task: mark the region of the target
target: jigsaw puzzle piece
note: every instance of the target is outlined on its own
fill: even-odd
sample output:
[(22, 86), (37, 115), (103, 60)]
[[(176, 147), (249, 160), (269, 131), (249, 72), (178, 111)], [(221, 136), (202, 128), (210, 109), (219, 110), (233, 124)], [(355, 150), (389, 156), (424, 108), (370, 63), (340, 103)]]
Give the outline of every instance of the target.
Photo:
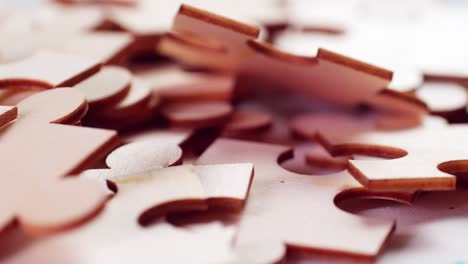
[(9, 123), (15, 119), (16, 119), (18, 113), (17, 112), (17, 108), (13, 106), (0, 106), (0, 127), (4, 126), (4, 125)]
[(88, 78), (75, 85), (74, 88), (80, 90), (86, 97), (88, 104), (92, 111), (96, 108), (100, 108), (115, 104), (119, 102), (126, 97), (130, 89), (132, 77), (131, 73), (124, 68), (115, 66), (103, 66), (100, 71)]
[(197, 164), (215, 164), (221, 162), (241, 162), (249, 160), (255, 164), (256, 175), (253, 181), (248, 200), (240, 224), (235, 246), (246, 244), (252, 245), (268, 241), (287, 246), (288, 253), (324, 253), (356, 258), (362, 260), (373, 260), (381, 250), (394, 228), (394, 222), (384, 220), (366, 219), (346, 213), (334, 206), (336, 201), (357, 197), (382, 197), (407, 202), (411, 195), (394, 193), (370, 193), (365, 189), (346, 172), (342, 172), (324, 176), (314, 176), (295, 174), (282, 169), (277, 162), (287, 159), (291, 152), (285, 147), (260, 143), (226, 139), (218, 139), (198, 160)]
[(417, 90), (415, 95), (427, 104), (430, 111), (433, 115), (438, 115), (443, 117), (450, 121), (461, 121), (466, 114), (466, 108), (468, 104), (468, 95), (466, 89), (462, 86), (455, 83), (431, 82), (426, 83)]
[(165, 102), (210, 101), (228, 101), (233, 98), (234, 88), (234, 77), (228, 75), (193, 72), (186, 71), (175, 65), (166, 65), (164, 66), (157, 66), (140, 69), (135, 69), (135, 76), (144, 80), (150, 84), (152, 92), (159, 97)]
[[(370, 131), (343, 138), (336, 137), (332, 138), (322, 133), (320, 137), (332, 154), (359, 154), (387, 158), (392, 160), (351, 160), (349, 166), (349, 171), (356, 179), (371, 190), (450, 190), (455, 188), (456, 178), (451, 174), (464, 172), (465, 168), (464, 161), (466, 154), (463, 148), (456, 148), (457, 144), (450, 144), (450, 142), (463, 142), (465, 125), (447, 125), (436, 118), (426, 118), (421, 126), (410, 129), (391, 131)], [(438, 156), (432, 153), (439, 153)]]
[(231, 118), (228, 123), (224, 126), (223, 135), (230, 135), (260, 132), (269, 129), (272, 125), (273, 121), (273, 117), (269, 113), (260, 111), (248, 110), (237, 110), (232, 114)]
[[(343, 104), (354, 104), (372, 96), (387, 86), (393, 76), (391, 72), (336, 53), (321, 49), (317, 51), (316, 57), (300, 57), (277, 49), (257, 39), (259, 32), (258, 28), (223, 17), (186, 5), (182, 5), (174, 21), (171, 33), (161, 41), (158, 47), (161, 52), (174, 58), (183, 63), (193, 66), (204, 67), (212, 69), (233, 71), (262, 82), (265, 86), (275, 85), (311, 96), (315, 96), (333, 102)], [(329, 78), (330, 72), (335, 72), (333, 78)], [(345, 92), (342, 87), (347, 87)], [(304, 87), (304, 83), (310, 84)], [(342, 95), (346, 92), (346, 96)]]
[(228, 122), (233, 110), (231, 104), (223, 101), (200, 101), (198, 102), (184, 102), (167, 104), (162, 107), (161, 112), (164, 117), (168, 119), (171, 126), (182, 127), (203, 127), (216, 126)]
[[(10, 198), (6, 211), (2, 211), (2, 229), (12, 221), (17, 220), (22, 228), (29, 233), (36, 235), (44, 235), (65, 230), (76, 226), (91, 218), (106, 200), (105, 193), (98, 192), (87, 184), (74, 183), (75, 179), (65, 179), (64, 176), (78, 172), (96, 160), (116, 145), (117, 141), (116, 133), (112, 131), (63, 125), (76, 123), (86, 113), (87, 105), (84, 96), (76, 90), (68, 88), (60, 88), (39, 93), (24, 100), (18, 104), (18, 116), (16, 122), (0, 132), (0, 156), (2, 172), (5, 176), (2, 181), (2, 188), (6, 196)], [(56, 207), (49, 207), (50, 203), (38, 203), (49, 200), (57, 202)], [(74, 207), (68, 207), (67, 202), (74, 205)], [(78, 197), (85, 194), (88, 198)], [(39, 213), (45, 211), (50, 212), (46, 214)], [(26, 158), (25, 162), (17, 162)]]
[(40, 52), (24, 60), (12, 63), (0, 65), (0, 85), (2, 88), (15, 87), (27, 87), (50, 88), (61, 87), (73, 85), (99, 71), (100, 64), (98, 61), (75, 55), (53, 52)]

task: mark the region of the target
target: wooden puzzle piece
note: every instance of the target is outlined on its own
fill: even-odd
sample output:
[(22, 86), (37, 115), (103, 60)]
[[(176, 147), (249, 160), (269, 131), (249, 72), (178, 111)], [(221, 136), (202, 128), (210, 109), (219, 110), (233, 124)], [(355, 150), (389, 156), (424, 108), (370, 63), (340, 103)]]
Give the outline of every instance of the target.
[(219, 101), (207, 101), (205, 102), (201, 101), (199, 102), (183, 102), (164, 105), (161, 110), (162, 115), (167, 118), (172, 126), (187, 127), (202, 127), (219, 126), (226, 122), (228, 122), (233, 110), (230, 103)]
[(130, 89), (131, 85), (132, 76), (130, 72), (124, 68), (115, 66), (105, 66), (97, 73), (77, 84), (73, 87), (83, 92), (92, 111), (96, 108), (101, 108), (110, 105), (116, 104), (126, 97)]
[(165, 102), (208, 101), (227, 101), (232, 99), (234, 91), (234, 77), (229, 75), (215, 74), (211, 74), (185, 71), (176, 65), (166, 65), (162, 66), (154, 66), (141, 69), (134, 69), (134, 75), (146, 81), (150, 84), (153, 93), (159, 97)]
[(454, 121), (461, 120), (465, 115), (468, 102), (468, 95), (466, 89), (462, 86), (455, 83), (438, 82), (426, 83), (415, 92), (416, 96), (426, 103), (432, 114), (441, 116), (450, 121)]
[(17, 108), (13, 106), (0, 106), (0, 127), (5, 126), (3, 125), (7, 124), (15, 119), (16, 119), (18, 113), (17, 112)]
[(117, 143), (116, 133), (112, 131), (62, 125), (76, 123), (85, 114), (87, 107), (86, 100), (77, 90), (66, 88), (60, 88), (39, 93), (24, 100), (18, 104), (18, 116), (15, 122), (1, 131), (0, 136), (0, 165), (3, 176), (1, 187), (3, 194), (11, 200), (5, 198), (0, 215), (0, 225), (3, 230), (12, 220), (17, 220), (21, 228), (32, 234), (42, 235), (65, 230), (76, 226), (95, 215), (107, 199), (107, 194), (103, 192), (101, 188), (91, 182), (82, 182), (78, 179), (61, 177), (75, 173), (86, 167), (108, 151)]
[[(13, 32), (4, 32), (0, 31), (3, 37), (0, 41), (0, 63), (8, 63), (17, 61), (28, 57), (41, 50), (46, 50), (82, 56), (90, 58), (106, 64), (119, 62), (128, 54), (134, 39), (129, 35), (125, 33), (107, 32), (59, 32), (49, 31)], [(56, 37), (59, 33), (60, 37)]]
[(421, 126), (410, 129), (391, 131), (370, 131), (342, 137), (329, 136), (325, 133), (319, 133), (320, 140), (332, 154), (359, 154), (387, 158), (392, 160), (350, 160), (348, 170), (357, 180), (371, 190), (450, 190), (455, 188), (456, 178), (451, 174), (462, 173), (466, 170), (464, 161), (466, 154), (458, 142), (463, 142), (465, 125), (447, 125), (439, 119), (426, 118)]
[(98, 71), (100, 66), (98, 61), (74, 55), (52, 52), (40, 52), (24, 60), (12, 63), (0, 65), (0, 87), (5, 88), (14, 87), (53, 88), (73, 85)]
[[(392, 72), (322, 49), (318, 49), (316, 57), (301, 57), (276, 49), (268, 44), (256, 39), (259, 33), (258, 28), (223, 17), (186, 5), (182, 5), (174, 21), (171, 33), (161, 41), (158, 47), (160, 52), (188, 65), (213, 69), (234, 71), (244, 78), (253, 78), (264, 86), (285, 88), (340, 104), (354, 104), (372, 96), (387, 86), (392, 77)], [(334, 77), (329, 77), (332, 71)]]
[(366, 219), (346, 213), (335, 207), (335, 202), (353, 197), (377, 197), (386, 195), (391, 199), (404, 201), (409, 197), (403, 194), (382, 194), (370, 193), (365, 189), (346, 172), (342, 172), (325, 176), (315, 176), (295, 174), (282, 169), (277, 162), (284, 160), (292, 153), (287, 148), (282, 146), (227, 139), (218, 139), (198, 160), (197, 164), (215, 164), (219, 162), (237, 162), (250, 161), (254, 163), (256, 173), (251, 188), (248, 201), (241, 220), (236, 240), (235, 245), (263, 243), (265, 241), (275, 242), (288, 247), (288, 253), (298, 252), (305, 253), (324, 253), (373, 260), (381, 250), (394, 228), (394, 222), (385, 220)]

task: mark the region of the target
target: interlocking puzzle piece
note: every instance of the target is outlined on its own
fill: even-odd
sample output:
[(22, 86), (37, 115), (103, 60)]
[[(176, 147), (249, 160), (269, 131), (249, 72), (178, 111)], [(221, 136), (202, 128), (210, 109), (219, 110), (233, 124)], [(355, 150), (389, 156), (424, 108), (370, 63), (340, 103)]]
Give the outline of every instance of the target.
[(59, 88), (40, 93), (24, 100), (18, 104), (18, 116), (15, 122), (1, 131), (0, 136), (0, 165), (3, 177), (1, 187), (3, 194), (10, 199), (5, 198), (0, 215), (0, 225), (2, 229), (12, 221), (16, 219), (24, 230), (32, 234), (41, 235), (65, 230), (78, 225), (95, 215), (107, 199), (107, 195), (98, 185), (75, 178), (61, 178), (64, 176), (78, 172), (116, 145), (117, 141), (116, 133), (112, 131), (62, 125), (78, 122), (85, 113), (87, 108), (86, 99), (76, 90), (65, 88)]
[(124, 68), (115, 66), (105, 66), (97, 73), (77, 84), (73, 87), (79, 90), (84, 94), (91, 109), (96, 108), (100, 108), (116, 104), (126, 97), (131, 87), (132, 76), (130, 72)]
[(229, 70), (238, 73), (245, 78), (254, 78), (258, 82), (263, 81), (262, 85), (285, 88), (340, 104), (355, 104), (371, 97), (387, 86), (393, 76), (391, 72), (333, 52), (322, 49), (318, 49), (316, 57), (301, 57), (277, 49), (263, 42), (256, 39), (259, 34), (258, 28), (223, 17), (186, 5), (182, 5), (175, 18), (171, 33), (160, 42), (158, 48), (160, 52), (188, 65), (208, 68), (218, 70)]
[(135, 76), (144, 80), (150, 84), (153, 93), (159, 97), (165, 102), (208, 101), (228, 101), (233, 97), (234, 89), (234, 77), (230, 75), (212, 74), (185, 71), (176, 65), (166, 65), (162, 66), (155, 66), (143, 68), (138, 68), (134, 70)]
[(415, 92), (416, 96), (426, 103), (432, 114), (441, 116), (450, 121), (457, 121), (462, 119), (466, 114), (466, 108), (468, 104), (468, 95), (466, 89), (462, 86), (454, 83), (438, 82), (427, 82)]
[(235, 245), (263, 243), (265, 241), (275, 242), (287, 246), (289, 252), (325, 253), (335, 255), (351, 256), (369, 260), (375, 259), (394, 228), (394, 222), (386, 220), (365, 219), (342, 211), (335, 206), (336, 202), (353, 197), (377, 197), (387, 195), (389, 199), (402, 200), (409, 198), (404, 194), (385, 194), (370, 193), (365, 189), (346, 172), (342, 172), (325, 176), (318, 176), (302, 175), (289, 172), (281, 168), (277, 162), (284, 160), (291, 154), (287, 147), (282, 146), (227, 139), (218, 139), (202, 154), (197, 164), (215, 164), (219, 162), (238, 162), (249, 161), (254, 163), (255, 173), (246, 207), (240, 223)]
[(53, 88), (73, 85), (95, 73), (99, 70), (100, 65), (98, 61), (74, 55), (52, 52), (40, 52), (24, 60), (7, 64), (0, 64), (0, 87), (4, 88), (13, 87)]
[(0, 31), (3, 37), (0, 40), (0, 63), (5, 63), (14, 62), (28, 57), (41, 50), (47, 50), (83, 56), (107, 64), (120, 62), (129, 52), (134, 39), (126, 33), (106, 32), (59, 32), (49, 31), (13, 32), (4, 32)]
[(374, 131), (352, 134), (346, 137), (339, 137), (329, 136), (325, 133), (320, 133), (321, 140), (332, 154), (360, 154), (388, 158), (392, 160), (351, 160), (348, 169), (353, 176), (365, 186), (371, 190), (450, 190), (455, 188), (456, 178), (449, 173), (465, 172), (465, 161), (467, 153), (459, 143), (464, 141), (464, 131), (468, 128), (464, 125), (447, 125), (438, 119), (426, 118), (421, 126), (410, 129), (382, 132)]
[(207, 101), (205, 102), (202, 101), (198, 102), (184, 102), (167, 104), (162, 107), (161, 112), (164, 117), (167, 118), (172, 126), (187, 127), (206, 127), (222, 125), (224, 123), (228, 122), (233, 110), (231, 104), (223, 101)]
[(17, 115), (17, 108), (12, 106), (0, 106), (0, 127), (6, 124), (7, 124), (13, 120), (16, 119)]
[[(188, 252), (195, 248), (202, 251), (208, 242), (210, 246), (230, 248), (231, 235), (224, 240), (212, 240), (207, 233), (189, 235), (187, 230), (179, 229), (162, 222), (157, 222), (151, 225), (157, 217), (169, 212), (199, 210), (220, 206), (224, 208), (237, 210), (241, 209), (248, 192), (250, 182), (253, 176), (253, 165), (249, 163), (239, 164), (207, 165), (192, 166), (188, 165), (162, 168), (175, 163), (180, 159), (181, 150), (176, 145), (158, 140), (133, 143), (122, 146), (110, 154), (105, 162), (113, 169), (106, 169), (86, 171), (84, 178), (102, 178), (110, 180), (116, 193), (96, 219), (84, 227), (39, 241), (19, 254), (16, 259), (21, 261), (36, 259), (55, 262), (60, 260), (64, 261), (71, 257), (78, 263), (87, 263), (98, 258), (106, 263), (110, 261), (108, 254), (119, 255), (125, 260), (136, 259), (143, 263), (149, 263), (170, 253), (174, 259), (171, 263), (179, 263), (177, 254)], [(217, 255), (223, 252), (213, 252), (211, 247), (209, 255), (193, 254), (193, 262), (198, 263), (200, 258), (204, 260), (214, 259), (211, 263), (230, 263), (222, 261)], [(73, 250), (74, 254), (54, 254), (59, 250)], [(146, 247), (147, 243), (162, 246), (157, 248)], [(190, 243), (184, 241), (184, 236)]]

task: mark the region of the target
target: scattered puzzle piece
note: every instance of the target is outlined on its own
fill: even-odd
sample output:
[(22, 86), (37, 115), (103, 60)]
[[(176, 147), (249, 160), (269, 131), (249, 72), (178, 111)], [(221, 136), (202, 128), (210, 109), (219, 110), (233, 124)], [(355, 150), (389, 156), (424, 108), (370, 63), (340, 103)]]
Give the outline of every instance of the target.
[(1, 229), (16, 218), (22, 228), (31, 234), (42, 235), (65, 230), (79, 225), (96, 214), (108, 197), (98, 185), (78, 179), (61, 177), (77, 172), (95, 160), (115, 145), (117, 140), (115, 132), (111, 131), (61, 125), (75, 123), (85, 114), (87, 105), (84, 97), (78, 92), (72, 89), (61, 88), (43, 92), (24, 100), (18, 104), (18, 116), (16, 122), (2, 130), (0, 134), (0, 160), (3, 177), (1, 187), (5, 197), (1, 212)]
[[(255, 175), (246, 207), (240, 225), (240, 229), (236, 241), (236, 245), (262, 243), (266, 241), (274, 241), (281, 244), (285, 244), (290, 252), (323, 253), (356, 257), (369, 260), (375, 259), (394, 227), (393, 221), (384, 221), (365, 219), (346, 213), (335, 207), (334, 202), (353, 197), (378, 197), (378, 195), (367, 192), (363, 187), (345, 172), (324, 176), (311, 176), (295, 174), (282, 169), (277, 162), (286, 159), (286, 154), (291, 154), (286, 147), (244, 141), (224, 139), (218, 139), (199, 159), (198, 164), (212, 164), (220, 162), (233, 162), (252, 161), (255, 165)], [(387, 194), (390, 199), (405, 200), (408, 196), (401, 194)]]
[(179, 67), (174, 65), (166, 65), (149, 68), (136, 69), (134, 75), (146, 81), (150, 84), (153, 93), (159, 97), (165, 102), (169, 102), (206, 101), (210, 100), (217, 101), (228, 101), (233, 97), (234, 83), (234, 79), (231, 75), (211, 74), (185, 71)]
[(231, 70), (256, 80), (268, 87), (272, 85), (328, 100), (335, 103), (350, 104), (361, 102), (365, 99), (371, 97), (387, 86), (393, 76), (391, 72), (323, 49), (319, 49), (316, 57), (300, 57), (278, 50), (267, 44), (256, 39), (259, 33), (258, 28), (223, 17), (186, 5), (182, 5), (174, 21), (171, 33), (161, 41), (158, 47), (161, 52), (189, 65), (220, 70)]
[(0, 87), (5, 88), (19, 86), (19, 87), (46, 88), (63, 87), (73, 85), (98, 71), (100, 66), (99, 62), (91, 59), (74, 55), (52, 52), (40, 52), (25, 60), (7, 64), (0, 65)]
[(163, 116), (167, 118), (172, 126), (181, 127), (185, 126), (194, 127), (202, 127), (217, 126), (227, 122), (232, 113), (232, 106), (228, 103), (224, 102), (210, 101), (205, 102), (202, 101), (198, 102), (188, 102), (174, 103), (163, 106), (161, 111)]
[(17, 108), (13, 106), (0, 106), (0, 127), (5, 125), (6, 124), (7, 124), (15, 119), (16, 119), (18, 113), (17, 112)]

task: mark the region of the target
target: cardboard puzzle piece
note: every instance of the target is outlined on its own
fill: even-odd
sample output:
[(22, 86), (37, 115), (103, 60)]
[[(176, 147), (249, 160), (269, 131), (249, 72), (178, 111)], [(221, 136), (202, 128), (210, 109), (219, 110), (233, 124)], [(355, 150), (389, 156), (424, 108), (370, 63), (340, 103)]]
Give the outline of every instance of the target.
[(238, 110), (233, 112), (229, 121), (224, 127), (223, 134), (232, 136), (238, 134), (255, 133), (263, 131), (268, 129), (272, 126), (273, 122), (273, 117), (269, 113), (255, 110)]
[(183, 102), (164, 105), (161, 110), (162, 115), (168, 120), (171, 126), (182, 127), (205, 127), (222, 125), (224, 123), (228, 122), (233, 110), (230, 103), (221, 101), (207, 101), (205, 102), (201, 101), (199, 102)]
[(468, 93), (464, 87), (455, 83), (441, 82), (428, 82), (415, 91), (416, 96), (426, 103), (429, 109), (432, 114), (441, 116), (445, 118), (449, 121), (458, 121), (463, 119), (466, 115), (466, 108), (468, 104)]
[(318, 49), (316, 57), (301, 57), (277, 49), (264, 42), (257, 40), (259, 29), (253, 26), (245, 24), (186, 5), (182, 5), (177, 13), (171, 32), (160, 42), (158, 48), (160, 52), (188, 65), (213, 69), (233, 71), (240, 74), (244, 78), (254, 78), (266, 86), (280, 87), (341, 104), (355, 104), (373, 96), (387, 86), (392, 78), (392, 72), (365, 63), (324, 49)]
[(4, 125), (9, 123), (15, 119), (16, 119), (18, 113), (17, 112), (17, 108), (13, 106), (0, 106), (0, 127), (4, 126)]
[(97, 73), (75, 85), (74, 88), (79, 90), (84, 94), (91, 109), (104, 107), (116, 104), (127, 96), (131, 86), (132, 76), (130, 72), (124, 68), (115, 66), (104, 66)]
[[(205, 231), (200, 233), (174, 227), (162, 221), (157, 221), (159, 217), (171, 212), (202, 210), (212, 207), (220, 207), (236, 211), (242, 209), (253, 175), (253, 167), (252, 163), (211, 165), (188, 165), (165, 167), (175, 164), (180, 160), (181, 152), (177, 145), (159, 140), (152, 140), (133, 143), (120, 147), (110, 154), (106, 161), (112, 169), (88, 170), (81, 177), (95, 180), (107, 179), (115, 194), (95, 220), (79, 229), (38, 241), (13, 258), (19, 261), (37, 259), (54, 262), (74, 260), (78, 263), (86, 263), (100, 259), (106, 264), (117, 260), (107, 254), (119, 255), (126, 260), (133, 259), (143, 263), (149, 263), (169, 255), (174, 259), (170, 263), (184, 263), (179, 257), (187, 261), (185, 253), (190, 254), (194, 263), (232, 263), (225, 260), (225, 251), (230, 249), (233, 232), (229, 230), (229, 236), (222, 236), (217, 239), (209, 235), (228, 231), (217, 226), (219, 230), (213, 233), (213, 223), (202, 227)], [(60, 248), (62, 253), (71, 249), (75, 254), (55, 254)], [(157, 248), (136, 246), (147, 244), (162, 246)], [(212, 252), (213, 248), (225, 248), (219, 252)], [(205, 250), (210, 250), (210, 254), (199, 254)], [(200, 257), (207, 262), (199, 261)], [(197, 244), (195, 239), (200, 239)], [(193, 256), (189, 252), (194, 251)]]
[(40, 52), (24, 60), (6, 64), (0, 64), (0, 87), (4, 88), (15, 87), (48, 88), (71, 86), (97, 72), (101, 66), (98, 61), (84, 57), (68, 54), (53, 52)]
[(319, 139), (332, 154), (359, 154), (378, 157), (388, 158), (392, 160), (350, 160), (348, 169), (355, 178), (370, 190), (382, 191), (389, 190), (451, 190), (455, 188), (456, 177), (451, 174), (462, 173), (466, 170), (465, 160), (467, 153), (458, 142), (464, 142), (464, 131), (468, 128), (464, 125), (448, 125), (437, 118), (427, 117), (421, 126), (404, 130), (388, 131), (370, 131), (340, 136), (318, 132)]
[(165, 102), (208, 101), (227, 101), (233, 98), (234, 88), (234, 78), (230, 75), (216, 74), (212, 74), (184, 71), (180, 66), (172, 65), (155, 66), (148, 68), (138, 68), (134, 70), (135, 76), (144, 80), (150, 84), (152, 92), (159, 97)]
[(134, 39), (129, 35), (125, 33), (111, 32), (70, 32), (42, 31), (20, 32), (15, 31), (11, 32), (4, 32), (0, 31), (3, 37), (0, 40), (0, 63), (10, 63), (27, 58), (42, 50), (46, 50), (76, 55), (89, 58), (105, 64), (114, 64), (119, 62), (128, 55)]
[(335, 206), (336, 202), (341, 200), (360, 197), (360, 198), (385, 197), (392, 200), (409, 201), (411, 196), (407, 193), (370, 193), (365, 189), (346, 172), (341, 172), (325, 176), (302, 175), (289, 172), (280, 167), (277, 163), (288, 158), (291, 153), (288, 148), (283, 146), (228, 139), (217, 139), (200, 158), (196, 164), (215, 164), (221, 162), (234, 162), (252, 161), (255, 167), (255, 173), (246, 207), (239, 225), (235, 246), (246, 244), (252, 245), (262, 243), (266, 241), (273, 241), (287, 247), (289, 253), (324, 253), (370, 260), (375, 259), (394, 228), (394, 222), (371, 219), (365, 219), (342, 211)]
[[(69, 88), (60, 88), (43, 92), (30, 97), (18, 104), (18, 116), (15, 122), (8, 126), (3, 128), (0, 134), (0, 160), (3, 175), (1, 189), (5, 197), (0, 215), (2, 229), (16, 219), (21, 227), (29, 233), (37, 235), (42, 235), (65, 230), (78, 225), (96, 214), (107, 199), (107, 194), (96, 184), (71, 177), (67, 178), (63, 177), (80, 171), (116, 145), (117, 139), (115, 131), (70, 126), (61, 124), (72, 124), (78, 121), (86, 112), (87, 106), (85, 98), (77, 91)], [(40, 206), (44, 204), (49, 206)]]

